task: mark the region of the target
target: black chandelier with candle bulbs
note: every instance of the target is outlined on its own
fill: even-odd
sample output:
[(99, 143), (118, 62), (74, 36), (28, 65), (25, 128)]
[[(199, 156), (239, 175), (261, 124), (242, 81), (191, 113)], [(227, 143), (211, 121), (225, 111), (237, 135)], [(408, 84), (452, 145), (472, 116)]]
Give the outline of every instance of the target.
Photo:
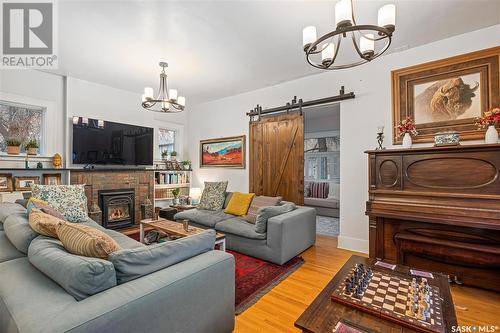
[[(378, 25), (358, 25), (355, 20), (352, 0), (339, 0), (335, 6), (335, 14), (336, 30), (328, 33), (318, 38), (316, 36), (316, 28), (313, 26), (309, 26), (303, 29), (303, 47), (306, 57), (307, 62), (314, 67), (321, 69), (331, 70), (344, 69), (358, 66), (373, 60), (381, 55), (389, 48), (395, 28), (395, 4), (388, 4), (381, 7), (378, 12)], [(345, 64), (340, 64), (336, 63), (341, 44), (344, 39), (351, 39), (354, 49), (361, 59), (356, 60)], [(377, 51), (374, 45), (378, 42), (384, 42), (383, 46)]]

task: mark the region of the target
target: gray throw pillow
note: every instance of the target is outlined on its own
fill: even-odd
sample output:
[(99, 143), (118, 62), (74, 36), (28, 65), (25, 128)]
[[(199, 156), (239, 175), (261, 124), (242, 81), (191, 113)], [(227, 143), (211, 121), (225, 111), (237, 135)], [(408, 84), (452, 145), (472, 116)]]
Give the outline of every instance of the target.
[(4, 222), (3, 225), (5, 233), (10, 242), (15, 246), (17, 250), (25, 254), (28, 254), (28, 249), (32, 240), (40, 235), (32, 229), (25, 214), (13, 214), (8, 216)]
[(255, 231), (258, 233), (267, 233), (267, 223), (269, 218), (289, 212), (295, 210), (296, 208), (295, 204), (291, 203), (287, 203), (280, 206), (274, 206), (264, 207), (259, 209), (255, 225)]
[(215, 230), (208, 230), (196, 235), (182, 238), (178, 240), (165, 242), (143, 247), (122, 250), (112, 253), (108, 258), (113, 264), (115, 268), (118, 284), (124, 283), (173, 265), (190, 258), (214, 249), (216, 233)]
[(0, 223), (3, 223), (9, 215), (16, 214), (18, 215), (22, 214), (26, 214), (26, 208), (20, 205), (20, 204), (8, 202), (2, 202), (4, 203), (0, 203)]
[(68, 253), (60, 241), (55, 239), (43, 236), (38, 236), (31, 244), (29, 248), (28, 257), (30, 263), (62, 287), (78, 301), (105, 290), (116, 286), (116, 274), (112, 263), (103, 259), (81, 256)]
[(223, 181), (221, 182), (205, 182), (205, 185), (198, 208), (208, 210), (218, 210), (222, 209), (224, 204), (225, 200), (226, 189), (229, 181)]

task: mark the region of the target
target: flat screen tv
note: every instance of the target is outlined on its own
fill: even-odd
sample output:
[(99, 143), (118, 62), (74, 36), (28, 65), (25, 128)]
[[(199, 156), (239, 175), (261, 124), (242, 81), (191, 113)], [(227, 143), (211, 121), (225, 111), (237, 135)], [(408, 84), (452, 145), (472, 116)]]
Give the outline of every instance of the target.
[(72, 144), (73, 160), (73, 164), (110, 165), (133, 165), (137, 166), (153, 164), (153, 128), (137, 126), (94, 119), (75, 117), (73, 120), (73, 140)]

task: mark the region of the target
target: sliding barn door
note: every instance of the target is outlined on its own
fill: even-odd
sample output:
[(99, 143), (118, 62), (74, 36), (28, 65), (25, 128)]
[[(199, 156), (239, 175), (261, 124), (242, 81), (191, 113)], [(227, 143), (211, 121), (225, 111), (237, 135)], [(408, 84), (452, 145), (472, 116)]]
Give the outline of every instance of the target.
[(304, 117), (298, 113), (289, 114), (262, 118), (257, 122), (250, 123), (250, 191), (257, 195), (282, 196), (284, 200), (293, 202), (299, 205), (303, 205), (304, 193)]

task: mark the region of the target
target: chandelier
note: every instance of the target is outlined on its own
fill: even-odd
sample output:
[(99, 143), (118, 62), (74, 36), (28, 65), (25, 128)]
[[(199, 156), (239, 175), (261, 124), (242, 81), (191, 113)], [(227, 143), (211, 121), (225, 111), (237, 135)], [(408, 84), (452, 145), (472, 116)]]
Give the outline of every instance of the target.
[(185, 106), (185, 97), (181, 96), (177, 97), (177, 89), (168, 89), (167, 79), (167, 75), (165, 69), (169, 65), (165, 62), (160, 62), (159, 65), (162, 69), (160, 76), (160, 84), (158, 94), (155, 98), (153, 88), (147, 87), (144, 90), (144, 94), (142, 94), (142, 107), (148, 110), (157, 112), (170, 113), (180, 112), (184, 110)]
[[(396, 9), (394, 4), (388, 4), (381, 7), (378, 12), (378, 25), (358, 25), (355, 20), (352, 0), (339, 0), (335, 6), (335, 18), (336, 30), (328, 33), (317, 39), (316, 27), (310, 26), (303, 29), (303, 47), (306, 57), (307, 62), (314, 67), (321, 69), (332, 70), (349, 68), (361, 65), (378, 57), (388, 49), (391, 43), (392, 35), (395, 29), (395, 13)], [(353, 47), (360, 58), (352, 62), (344, 64), (335, 63), (342, 41), (352, 39)], [(380, 41), (383, 46), (377, 52), (375, 48), (375, 43)]]

